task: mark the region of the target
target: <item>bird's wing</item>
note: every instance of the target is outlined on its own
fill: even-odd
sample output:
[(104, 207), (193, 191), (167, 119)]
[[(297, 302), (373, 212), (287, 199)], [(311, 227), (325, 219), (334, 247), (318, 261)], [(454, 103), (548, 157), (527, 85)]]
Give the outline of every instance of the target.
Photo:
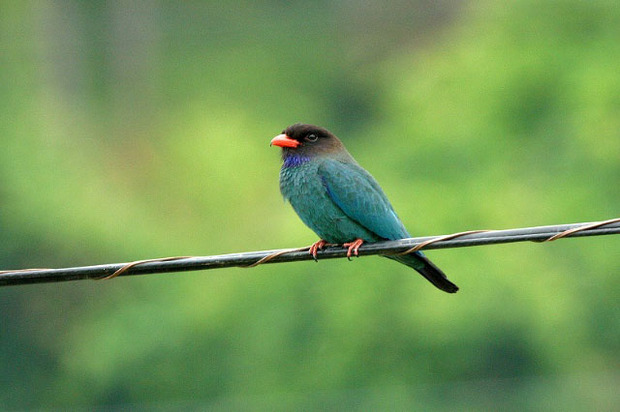
[(382, 238), (393, 240), (409, 237), (409, 235), (395, 212), (386, 196), (374, 178), (365, 170), (355, 163), (346, 163), (333, 159), (327, 159), (319, 165), (318, 173), (330, 197), (337, 206), (341, 208), (347, 216)]

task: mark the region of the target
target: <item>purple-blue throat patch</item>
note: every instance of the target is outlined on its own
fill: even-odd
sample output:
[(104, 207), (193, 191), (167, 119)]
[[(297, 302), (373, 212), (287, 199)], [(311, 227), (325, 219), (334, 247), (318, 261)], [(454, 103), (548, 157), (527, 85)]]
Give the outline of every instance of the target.
[(312, 159), (308, 156), (294, 155), (288, 155), (284, 160), (283, 167), (285, 168), (296, 167), (301, 165), (311, 160)]

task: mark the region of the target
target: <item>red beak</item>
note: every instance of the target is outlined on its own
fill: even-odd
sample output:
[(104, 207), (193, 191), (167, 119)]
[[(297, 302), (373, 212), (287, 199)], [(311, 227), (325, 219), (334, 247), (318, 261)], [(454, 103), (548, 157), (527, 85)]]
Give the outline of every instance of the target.
[(280, 134), (275, 137), (271, 140), (270, 145), (274, 145), (285, 148), (283, 147), (295, 148), (300, 145), (300, 142), (289, 137), (285, 134)]

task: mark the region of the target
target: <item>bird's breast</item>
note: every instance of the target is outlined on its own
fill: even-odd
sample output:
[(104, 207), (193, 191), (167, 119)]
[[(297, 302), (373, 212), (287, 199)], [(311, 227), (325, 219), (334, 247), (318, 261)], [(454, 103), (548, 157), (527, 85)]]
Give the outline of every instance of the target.
[(319, 162), (309, 161), (297, 166), (291, 167), (282, 167), (280, 174), (280, 188), (283, 196), (288, 201), (304, 223), (323, 239), (331, 243), (342, 243), (361, 238), (368, 241), (375, 241), (380, 239), (346, 215), (341, 208), (336, 205), (330, 196), (323, 180), (318, 172)]
[(284, 197), (292, 203), (297, 203), (307, 201), (318, 198), (325, 194), (326, 190), (323, 186), (318, 173), (318, 164), (309, 161), (305, 162), (299, 162), (293, 165), (287, 163), (287, 159), (280, 172), (280, 188)]

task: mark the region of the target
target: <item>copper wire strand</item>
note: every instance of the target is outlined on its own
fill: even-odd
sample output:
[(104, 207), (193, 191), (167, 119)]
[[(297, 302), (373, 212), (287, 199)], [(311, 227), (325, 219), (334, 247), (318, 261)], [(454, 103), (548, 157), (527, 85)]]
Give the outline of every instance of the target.
[(571, 229), (561, 232), (547, 239), (540, 241), (543, 242), (549, 242), (569, 236), (580, 231), (592, 229), (618, 222), (620, 222), (620, 218), (616, 218), (607, 220), (604, 221), (596, 222)]
[(398, 253), (395, 255), (404, 255), (416, 252), (431, 244), (441, 241), (451, 240), (460, 237), (472, 234), (487, 232), (491, 230), (472, 230), (470, 231), (460, 232), (448, 235), (441, 236), (422, 242), (411, 248), (403, 252)]
[(287, 253), (297, 252), (305, 250), (307, 250), (311, 247), (309, 246), (305, 247), (295, 248), (290, 249), (286, 249), (278, 251), (264, 257), (253, 263), (248, 265), (242, 266), (240, 267), (247, 268), (252, 268), (269, 261), (276, 257), (283, 255)]
[[(162, 262), (193, 258), (197, 256), (177, 256), (175, 257), (170, 257), (140, 260), (128, 263), (123, 266), (110, 275), (92, 279), (97, 280), (108, 280), (113, 279), (125, 273), (136, 266), (146, 263)], [(578, 227), (563, 231), (543, 240), (533, 240), (536, 242), (549, 242), (573, 235), (579, 232), (597, 228), (610, 224), (620, 222), (620, 217), (608, 220), (586, 224)], [(472, 230), (470, 231), (460, 232), (448, 235), (440, 236), (422, 242), (402, 252), (397, 253), (396, 255), (404, 255), (416, 252), (434, 243), (444, 241), (450, 240), (464, 236), (479, 233), (489, 232), (492, 230)], [(310, 250), (310, 245), (305, 247), (286, 249), (272, 253), (248, 265), (240, 266), (246, 268), (251, 268), (265, 263), (279, 256), (299, 251)], [(43, 270), (50, 270), (43, 268), (29, 268), (31, 269), (9, 270), (0, 271), (0, 274), (11, 273), (29, 272)], [(334, 244), (325, 244), (325, 246), (338, 246)]]
[(190, 258), (193, 256), (179, 256), (175, 257), (158, 258), (141, 260), (131, 262), (127, 264), (120, 268), (110, 275), (92, 279), (95, 280), (110, 280), (121, 275), (130, 269), (138, 265), (146, 263), (157, 262), (163, 262)]
[[(176, 257), (172, 257), (149, 259), (134, 261), (127, 264), (120, 268), (110, 275), (103, 277), (93, 279), (95, 280), (110, 280), (115, 278), (126, 272), (133, 267), (146, 263), (164, 262), (195, 257), (196, 256), (180, 256)], [(300, 247), (302, 248), (297, 248), (281, 250), (268, 255), (253, 263), (246, 266), (242, 266), (240, 267), (249, 268), (254, 267), (269, 261), (276, 257), (287, 253), (301, 251), (310, 248), (308, 247)]]
[[(110, 280), (119, 276), (132, 268), (141, 264), (147, 263), (162, 262), (191, 258), (194, 256), (179, 256), (177, 257), (172, 257), (149, 259), (135, 261), (127, 264), (120, 268), (110, 275), (94, 279), (95, 280)], [(278, 251), (266, 256), (251, 264), (240, 267), (247, 268), (251, 268), (267, 262), (281, 255), (288, 253), (301, 251), (309, 249), (310, 245), (305, 247), (286, 249)]]

